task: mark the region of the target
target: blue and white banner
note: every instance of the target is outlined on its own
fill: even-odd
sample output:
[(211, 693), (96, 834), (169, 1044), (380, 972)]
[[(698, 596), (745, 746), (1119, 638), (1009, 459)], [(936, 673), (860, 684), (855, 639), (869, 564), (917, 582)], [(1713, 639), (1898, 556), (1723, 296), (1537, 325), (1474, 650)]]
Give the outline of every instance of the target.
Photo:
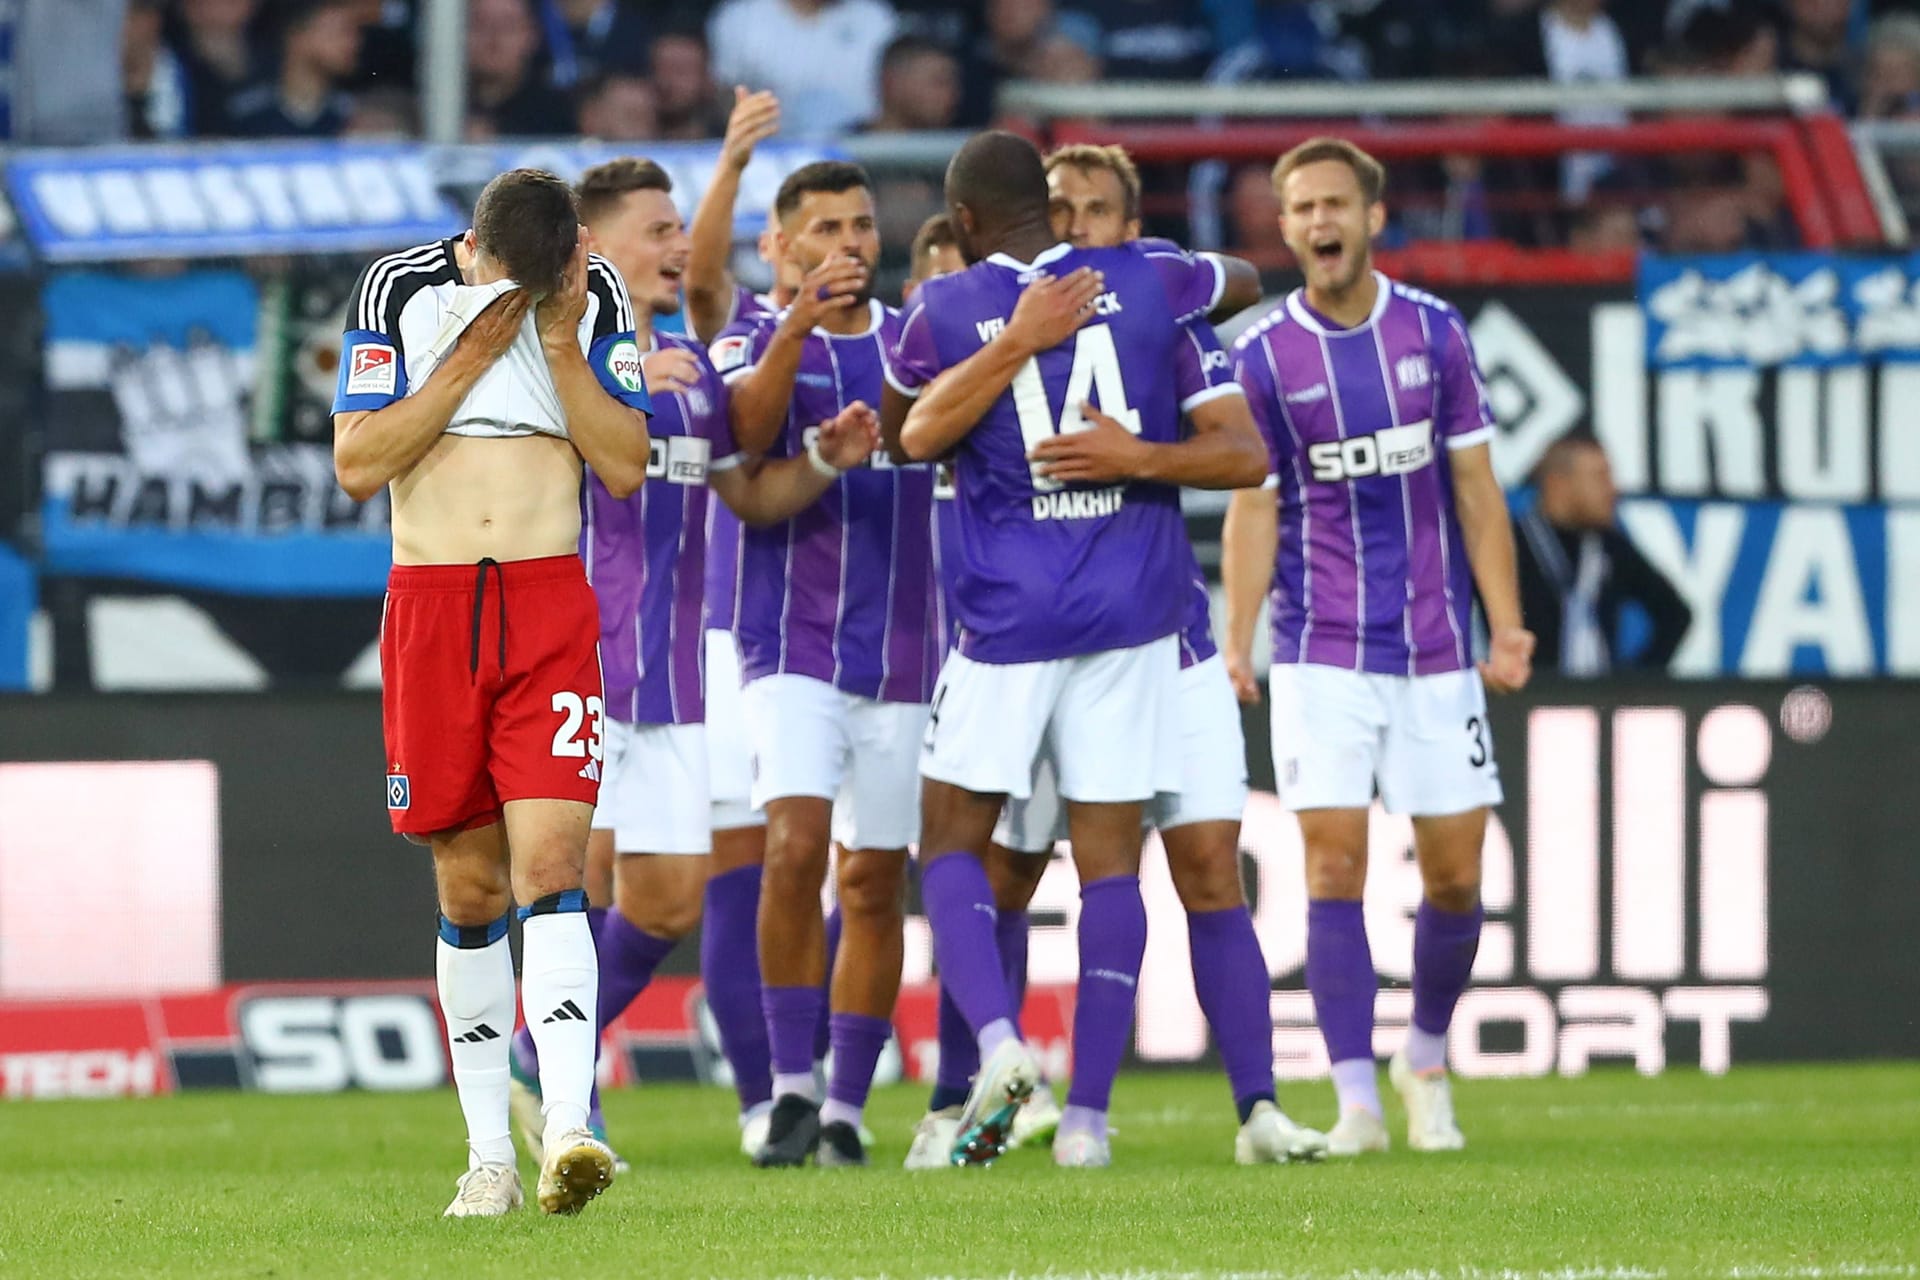
[(125, 579), (226, 593), (305, 597), (378, 594), (390, 555), (384, 496), (356, 505), (336, 485), (329, 450), (322, 444), (281, 444), (273, 424), (256, 424), (260, 388), (274, 383), (254, 358), (262, 305), (254, 279), (238, 271), (196, 271), (173, 276), (133, 277), (87, 272), (57, 274), (44, 290), (47, 407), (42, 518), (44, 573), (101, 579)]
[[(237, 257), (273, 254), (370, 254), (423, 242), (464, 228), (471, 200), (490, 177), (512, 167), (546, 167), (571, 181), (593, 164), (641, 150), (674, 177), (676, 201), (689, 218), (719, 161), (719, 145), (711, 142), (647, 144), (644, 148), (575, 141), (520, 141), (439, 148), (407, 143), (333, 142), (240, 143), (19, 151), (6, 160), (6, 183), (26, 238), (39, 258), (59, 265), (157, 258)], [(736, 208), (736, 236), (749, 241), (763, 228), (778, 185), (795, 167), (839, 153), (813, 144), (772, 142), (761, 146), (744, 175)]]

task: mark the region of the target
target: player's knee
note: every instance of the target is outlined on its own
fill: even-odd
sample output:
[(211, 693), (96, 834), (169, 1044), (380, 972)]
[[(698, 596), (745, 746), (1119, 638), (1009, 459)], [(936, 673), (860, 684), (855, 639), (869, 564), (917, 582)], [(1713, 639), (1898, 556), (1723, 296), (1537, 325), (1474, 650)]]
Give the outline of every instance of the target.
[(699, 925), (702, 913), (701, 895), (697, 892), (691, 895), (680, 893), (650, 893), (622, 884), (615, 895), (619, 911), (632, 924), (655, 937), (677, 939), (690, 935)]
[(483, 926), (504, 916), (511, 906), (512, 896), (505, 874), (490, 874), (477, 871), (443, 874), (439, 878), (440, 913), (451, 923), (458, 926)]
[(1441, 910), (1454, 913), (1464, 913), (1472, 911), (1479, 901), (1481, 887), (1478, 867), (1465, 866), (1454, 868), (1436, 868), (1423, 872), (1423, 886), (1426, 899)]
[(1308, 845), (1306, 861), (1306, 877), (1309, 899), (1359, 899), (1364, 891), (1366, 872), (1366, 858), (1364, 850), (1357, 850), (1338, 845)]
[(1210, 856), (1181, 865), (1169, 863), (1175, 889), (1184, 910), (1190, 914), (1227, 910), (1244, 905), (1245, 900), (1239, 873), (1237, 851), (1231, 851), (1225, 856)]
[(843, 859), (839, 868), (836, 887), (837, 899), (843, 919), (884, 922), (902, 918), (904, 911), (904, 858), (850, 856)]

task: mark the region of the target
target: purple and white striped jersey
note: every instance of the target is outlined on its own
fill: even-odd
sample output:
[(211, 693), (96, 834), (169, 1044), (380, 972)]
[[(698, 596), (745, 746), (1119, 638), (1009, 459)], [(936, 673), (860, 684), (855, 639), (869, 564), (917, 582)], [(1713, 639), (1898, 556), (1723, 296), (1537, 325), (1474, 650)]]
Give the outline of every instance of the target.
[[(1234, 385), (1229, 361), (1211, 325), (1201, 319), (1186, 324), (1187, 340), (1178, 346), (1174, 368), (1174, 386), (1183, 406), (1203, 402), (1214, 388)], [(1180, 632), (1180, 662), (1182, 670), (1214, 657), (1218, 652), (1211, 626), (1211, 601), (1204, 574), (1195, 559), (1192, 565), (1187, 623)], [(1168, 242), (1143, 240), (1143, 245), (1158, 246)]]
[(653, 350), (671, 347), (694, 352), (701, 364), (699, 382), (684, 391), (658, 393), (649, 425), (651, 452), (645, 483), (630, 498), (618, 499), (589, 471), (584, 489), (581, 555), (599, 604), (601, 654), (607, 713), (617, 720), (640, 724), (684, 724), (704, 721), (702, 614), (705, 576), (705, 535), (709, 505), (708, 474), (739, 462), (728, 423), (726, 391), (700, 343), (674, 334), (655, 334)]
[(1490, 442), (1495, 421), (1460, 313), (1440, 299), (1375, 273), (1380, 296), (1367, 322), (1345, 330), (1311, 310), (1299, 289), (1235, 341), (1234, 369), (1269, 446), (1281, 517), (1271, 612), (1276, 662), (1325, 665), (1382, 674), (1427, 675), (1470, 668), (1473, 580), (1457, 512), (1447, 451)]
[[(744, 538), (744, 525), (724, 502), (714, 502), (708, 506), (705, 627), (733, 631), (737, 611), (738, 569)], [(774, 318), (778, 310), (768, 296), (755, 293), (742, 285), (736, 285), (731, 319), (709, 346), (713, 364), (722, 371), (744, 366), (754, 332), (763, 321)]]
[[(778, 673), (805, 674), (853, 694), (885, 701), (926, 702), (931, 698), (942, 650), (933, 551), (933, 466), (896, 466), (878, 452), (869, 464), (844, 473), (814, 505), (791, 520), (766, 529), (744, 529), (733, 618), (745, 682)], [(867, 331), (845, 337), (816, 329), (804, 343), (786, 422), (767, 455), (774, 458), (800, 456), (814, 430), (858, 399), (877, 409), (882, 391), (884, 354), (899, 331), (899, 314), (874, 300)], [(750, 371), (778, 326), (777, 316), (759, 323), (742, 349), (725, 352), (715, 343), (716, 363), (729, 382)]]
[[(979, 350), (1004, 326), (1026, 284), (1043, 270), (1062, 275), (1086, 265), (1103, 271), (1107, 283), (1092, 323), (1024, 368), (955, 451), (956, 498), (943, 536), (942, 563), (961, 652), (979, 662), (1032, 662), (1136, 646), (1179, 631), (1194, 620), (1192, 582), (1197, 570), (1174, 487), (1143, 482), (1109, 486), (1063, 485), (1033, 475), (1028, 450), (1058, 432), (1081, 429), (1080, 404), (1088, 399), (1150, 441), (1170, 443), (1180, 438), (1182, 411), (1208, 397), (1237, 390), (1224, 376), (1206, 389), (1176, 392), (1173, 374), (1181, 348), (1199, 341), (1186, 327), (1214, 305), (1218, 272), (1184, 254), (1132, 245), (1081, 251), (1062, 243), (1027, 264), (999, 253), (960, 273), (929, 279), (916, 291), (889, 364), (888, 379), (908, 396)], [(1224, 375), (1228, 364), (1215, 346), (1211, 369)], [(1196, 363), (1209, 369), (1203, 347)]]

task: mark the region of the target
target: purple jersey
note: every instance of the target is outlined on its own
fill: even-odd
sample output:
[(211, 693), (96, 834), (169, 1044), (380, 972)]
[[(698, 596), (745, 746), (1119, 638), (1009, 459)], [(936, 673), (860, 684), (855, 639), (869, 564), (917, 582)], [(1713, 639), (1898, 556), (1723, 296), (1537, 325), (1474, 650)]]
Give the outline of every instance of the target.
[(1234, 387), (1217, 385), (1184, 397), (1171, 376), (1183, 345), (1194, 343), (1184, 327), (1212, 306), (1218, 273), (1180, 252), (1137, 246), (1076, 250), (1062, 243), (1027, 264), (998, 253), (963, 272), (923, 282), (903, 322), (888, 374), (895, 387), (908, 396), (982, 348), (1004, 325), (1026, 284), (1042, 270), (1061, 276), (1086, 265), (1104, 272), (1106, 285), (1093, 320), (1069, 340), (1026, 365), (955, 451), (956, 498), (943, 563), (957, 625), (956, 646), (970, 658), (987, 663), (1021, 663), (1137, 646), (1178, 631), (1192, 619), (1191, 585), (1195, 564), (1181, 514), (1177, 487), (1140, 482), (1108, 486), (1064, 485), (1036, 476), (1027, 459), (1030, 449), (1059, 432), (1081, 429), (1080, 403), (1090, 401), (1150, 442), (1172, 443), (1180, 439), (1182, 410)]
[(1280, 532), (1271, 612), (1276, 662), (1311, 663), (1384, 674), (1425, 675), (1469, 668), (1473, 580), (1455, 505), (1447, 451), (1490, 442), (1495, 423), (1463, 320), (1453, 306), (1378, 274), (1379, 300), (1366, 323), (1345, 330), (1313, 312), (1298, 289), (1235, 342), (1234, 367), (1269, 446), (1280, 507)]
[[(744, 525), (725, 503), (709, 503), (708, 512), (704, 627), (732, 632), (737, 618), (740, 556), (744, 540)], [(777, 313), (769, 299), (736, 284), (732, 318), (709, 347), (712, 363), (723, 376), (745, 369), (755, 329)]]
[[(929, 701), (942, 652), (932, 545), (934, 473), (930, 465), (897, 467), (877, 453), (870, 464), (844, 473), (815, 504), (790, 521), (768, 528), (743, 530), (733, 621), (746, 682), (777, 673), (806, 674), (855, 695), (895, 702)], [(772, 458), (799, 456), (816, 428), (858, 399), (877, 409), (882, 391), (884, 354), (898, 334), (899, 315), (875, 301), (868, 331), (842, 337), (817, 329), (804, 342), (785, 425), (767, 453)], [(777, 318), (763, 319), (741, 352), (716, 350), (716, 362), (730, 382), (749, 372), (777, 328)]]
[[(1239, 390), (1231, 375), (1230, 362), (1210, 324), (1196, 320), (1185, 326), (1187, 340), (1178, 346), (1174, 368), (1174, 386), (1185, 409), (1219, 394), (1221, 388)], [(1196, 561), (1192, 564), (1188, 619), (1180, 634), (1181, 669), (1206, 661), (1218, 652), (1211, 627), (1210, 597), (1204, 575)], [(1143, 240), (1142, 245), (1156, 247), (1168, 242)]]
[(693, 352), (701, 361), (700, 380), (688, 390), (656, 394), (650, 423), (651, 453), (645, 483), (630, 498), (616, 499), (590, 471), (583, 493), (584, 512), (581, 554), (599, 603), (601, 657), (608, 715), (638, 724), (684, 724), (704, 721), (702, 617), (709, 472), (735, 464), (737, 456), (728, 424), (725, 389), (699, 343), (677, 335), (657, 334), (654, 349), (676, 348)]

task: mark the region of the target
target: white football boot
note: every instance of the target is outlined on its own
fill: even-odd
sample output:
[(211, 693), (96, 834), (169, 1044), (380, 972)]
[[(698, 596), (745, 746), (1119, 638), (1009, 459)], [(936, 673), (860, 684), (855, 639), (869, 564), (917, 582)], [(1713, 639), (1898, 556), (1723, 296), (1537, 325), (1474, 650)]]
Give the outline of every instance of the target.
[(952, 1155), (959, 1126), (961, 1107), (950, 1107), (937, 1111), (931, 1111), (924, 1115), (915, 1127), (913, 1138), (903, 1166), (906, 1170), (921, 1171), (949, 1168), (953, 1165)]
[(1381, 1116), (1368, 1108), (1361, 1106), (1346, 1110), (1328, 1134), (1328, 1154), (1337, 1157), (1354, 1157), (1363, 1154), (1389, 1151), (1391, 1145), (1389, 1133)]
[(611, 1149), (584, 1126), (560, 1131), (544, 1144), (547, 1156), (542, 1165), (537, 1190), (540, 1207), (548, 1214), (575, 1214), (609, 1186), (615, 1174), (615, 1156)]
[(1408, 1114), (1408, 1147), (1418, 1151), (1448, 1151), (1464, 1149), (1466, 1141), (1455, 1121), (1448, 1074), (1444, 1072), (1418, 1073), (1411, 1070), (1402, 1050), (1394, 1054), (1389, 1066), (1389, 1079), (1400, 1095)]
[(458, 1179), (456, 1195), (442, 1216), (453, 1218), (478, 1217), (500, 1217), (523, 1205), (524, 1199), (518, 1170), (512, 1164), (481, 1164), (472, 1167)]
[(1087, 1129), (1076, 1129), (1057, 1132), (1052, 1147), (1055, 1166), (1066, 1168), (1105, 1168), (1111, 1165), (1110, 1139), (1106, 1136), (1100, 1136)]
[(1247, 1121), (1241, 1127), (1235, 1139), (1235, 1161), (1241, 1165), (1319, 1161), (1328, 1154), (1328, 1138), (1316, 1130), (1296, 1124), (1274, 1104), (1264, 1100), (1256, 1103)]
[(989, 1165), (1006, 1151), (1014, 1120), (1042, 1077), (1039, 1063), (1026, 1043), (1013, 1038), (1002, 1044), (982, 1066), (960, 1116), (950, 1158), (956, 1165)]
[(1062, 1114), (1062, 1110), (1049, 1084), (1043, 1080), (1036, 1087), (1031, 1097), (1015, 1116), (1009, 1143), (1010, 1148), (1045, 1146), (1051, 1143), (1058, 1129)]

